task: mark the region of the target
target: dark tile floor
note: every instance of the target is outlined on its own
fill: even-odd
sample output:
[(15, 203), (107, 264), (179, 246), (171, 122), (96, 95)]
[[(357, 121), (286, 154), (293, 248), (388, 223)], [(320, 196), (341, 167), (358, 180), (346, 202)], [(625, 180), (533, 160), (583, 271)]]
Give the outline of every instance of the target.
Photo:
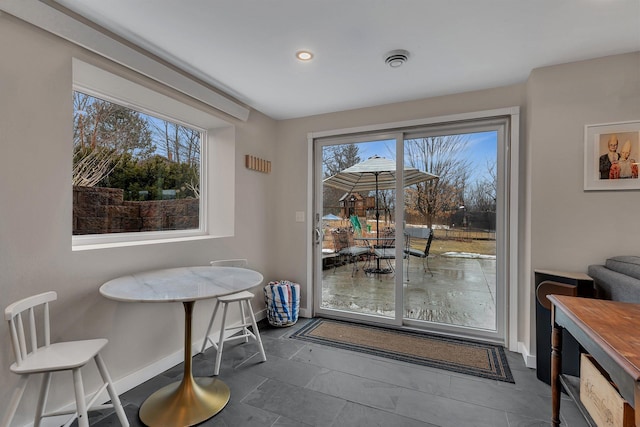
[[(309, 320), (301, 318), (296, 325), (288, 328), (274, 328), (262, 321), (260, 327), (268, 360), (260, 364), (255, 343), (231, 343), (224, 350), (220, 378), (231, 388), (231, 400), (220, 413), (199, 425), (224, 427), (265, 426), (279, 427), (292, 426), (379, 426), (516, 427), (550, 426), (550, 387), (537, 379), (535, 371), (525, 367), (519, 354), (506, 352), (516, 384), (483, 379), (304, 342), (288, 337)], [(138, 416), (139, 405), (155, 390), (181, 378), (182, 365), (178, 365), (120, 396), (132, 426), (141, 426)], [(562, 425), (570, 427), (587, 426), (575, 404), (563, 395), (561, 409)], [(193, 356), (194, 376), (210, 376), (213, 370), (214, 350), (210, 348), (206, 353)], [(91, 426), (119, 426), (116, 414), (92, 414)]]

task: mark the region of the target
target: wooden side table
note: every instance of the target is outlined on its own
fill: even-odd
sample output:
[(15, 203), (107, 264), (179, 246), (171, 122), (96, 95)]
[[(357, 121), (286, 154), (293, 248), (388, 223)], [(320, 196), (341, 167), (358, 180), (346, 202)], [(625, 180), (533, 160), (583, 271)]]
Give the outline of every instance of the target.
[(561, 373), (562, 368), (563, 330), (571, 334), (607, 373), (618, 388), (620, 394), (635, 410), (635, 425), (640, 427), (640, 339), (637, 334), (640, 323), (640, 304), (636, 304), (605, 300), (557, 295), (551, 295), (547, 297), (552, 302), (551, 313), (553, 327), (551, 344), (552, 350), (551, 367), (552, 407), (552, 425), (556, 427), (560, 425), (559, 418), (562, 386), (576, 402), (588, 421), (593, 422), (580, 402), (579, 395), (575, 389), (577, 379)]

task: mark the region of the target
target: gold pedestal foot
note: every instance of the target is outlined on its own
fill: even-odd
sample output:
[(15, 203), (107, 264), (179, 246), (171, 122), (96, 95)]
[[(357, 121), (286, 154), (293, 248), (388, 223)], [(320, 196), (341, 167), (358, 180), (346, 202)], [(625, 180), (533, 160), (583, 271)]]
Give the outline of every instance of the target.
[(202, 377), (200, 378), (186, 378), (179, 382), (173, 383), (153, 393), (142, 405), (139, 412), (140, 419), (146, 426), (165, 426), (186, 427), (200, 423), (221, 411), (229, 401), (230, 391), (227, 385), (217, 378)]

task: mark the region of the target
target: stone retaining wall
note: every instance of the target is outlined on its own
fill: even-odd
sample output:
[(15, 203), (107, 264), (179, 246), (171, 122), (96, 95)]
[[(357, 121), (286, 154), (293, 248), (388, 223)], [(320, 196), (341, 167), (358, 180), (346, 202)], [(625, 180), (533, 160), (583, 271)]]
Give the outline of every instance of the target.
[(156, 201), (123, 201), (123, 190), (110, 188), (84, 187), (73, 187), (73, 235), (99, 234), (150, 231), (195, 229), (199, 227), (199, 199), (160, 200)]

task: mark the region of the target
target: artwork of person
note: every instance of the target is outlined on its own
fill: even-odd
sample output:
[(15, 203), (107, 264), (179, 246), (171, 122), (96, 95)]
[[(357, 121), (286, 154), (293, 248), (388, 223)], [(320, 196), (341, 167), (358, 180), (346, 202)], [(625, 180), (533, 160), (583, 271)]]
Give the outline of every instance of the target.
[(609, 175), (609, 179), (638, 178), (638, 165), (634, 159), (630, 158), (631, 150), (631, 141), (627, 140), (623, 145), (620, 154), (619, 160), (612, 163)]
[(608, 148), (608, 152), (600, 156), (599, 161), (599, 165), (600, 179), (610, 179), (610, 175), (611, 165), (619, 160), (620, 156), (617, 152), (618, 146), (618, 140), (616, 134), (612, 134), (609, 138), (607, 144)]

